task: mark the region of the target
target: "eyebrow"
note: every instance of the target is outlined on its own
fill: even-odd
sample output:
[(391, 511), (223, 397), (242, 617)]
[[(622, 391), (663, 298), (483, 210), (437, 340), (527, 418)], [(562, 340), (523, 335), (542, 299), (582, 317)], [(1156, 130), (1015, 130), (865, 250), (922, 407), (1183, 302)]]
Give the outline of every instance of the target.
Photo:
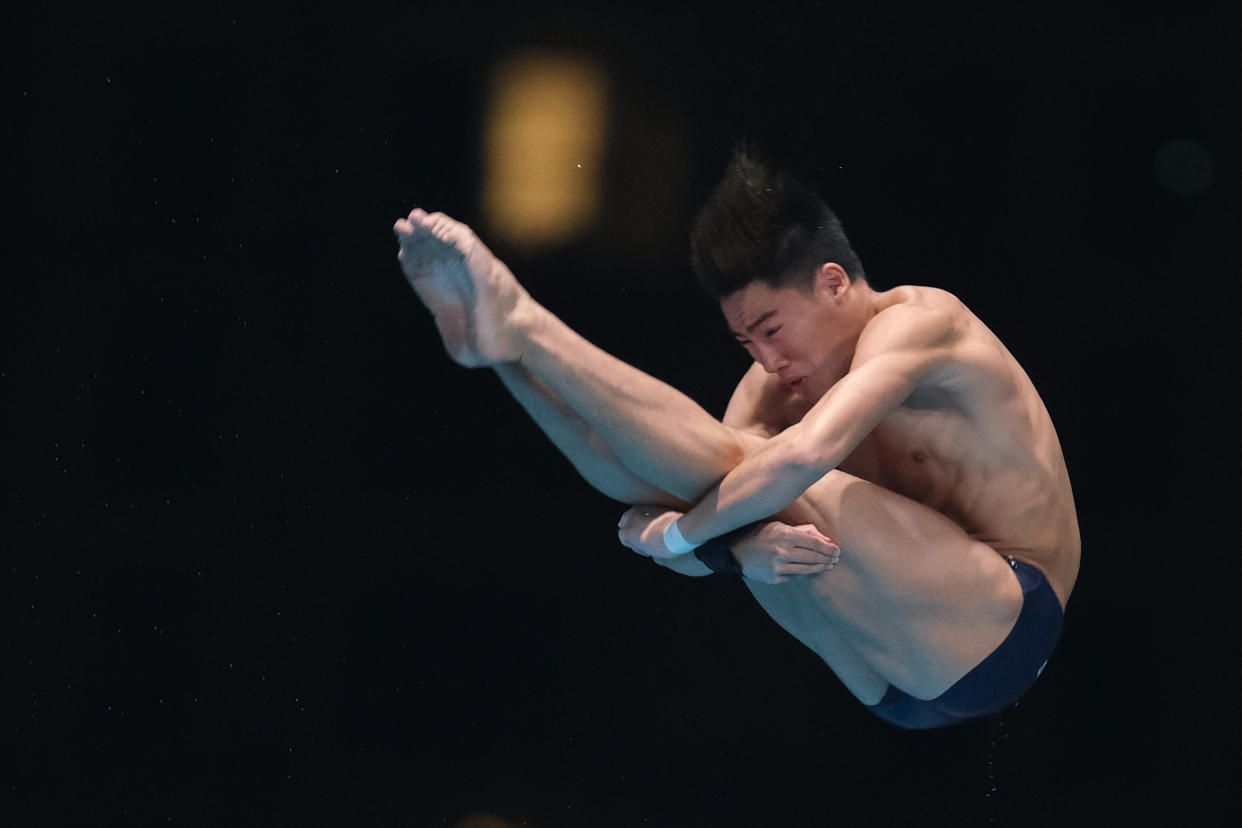
[[(773, 309), (766, 312), (761, 315), (752, 323), (746, 328), (746, 333), (749, 334), (766, 321), (777, 313), (777, 310)], [(736, 337), (740, 338), (744, 335), (731, 330), (730, 332)]]

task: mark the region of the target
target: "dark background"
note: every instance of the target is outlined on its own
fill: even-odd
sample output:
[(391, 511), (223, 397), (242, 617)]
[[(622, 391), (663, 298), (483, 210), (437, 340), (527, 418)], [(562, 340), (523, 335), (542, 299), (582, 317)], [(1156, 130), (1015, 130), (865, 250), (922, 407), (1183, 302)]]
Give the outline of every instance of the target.
[[(118, 8), (30, 4), (3, 13), (5, 134), (2, 405), (4, 687), (3, 824), (207, 824), (484, 825), (576, 826), (1223, 823), (1238, 649), (1233, 593), (1236, 395), (1240, 143), (1236, 12), (1202, 5), (1134, 3), (1028, 12), (1003, 4), (836, 4), (488, 9), (468, 4), (171, 6), (155, 2)], [(587, 489), (489, 374), (454, 367), (396, 265), (391, 223), (416, 204), (477, 220), (484, 93), (497, 60), (529, 46), (593, 54), (613, 78), (603, 215), (578, 242), (534, 254), (494, 245), (539, 299), (591, 339), (720, 411), (745, 364), (685, 265), (688, 222), (742, 136), (818, 188), (841, 214), (876, 286), (935, 284), (956, 292), (1007, 343), (1039, 387), (1062, 437), (1081, 516), (1084, 562), (1058, 655), (1023, 702), (1000, 716), (936, 732), (902, 732), (869, 715), (812, 655), (774, 626), (737, 582), (680, 578), (617, 546), (614, 527), (622, 508)]]

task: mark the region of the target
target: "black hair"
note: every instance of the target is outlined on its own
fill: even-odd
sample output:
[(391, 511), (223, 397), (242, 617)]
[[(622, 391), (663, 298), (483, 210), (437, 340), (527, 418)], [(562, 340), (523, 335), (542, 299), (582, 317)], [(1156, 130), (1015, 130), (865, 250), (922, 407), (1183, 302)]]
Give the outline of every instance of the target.
[(860, 259), (853, 250), (836, 215), (811, 188), (784, 172), (775, 171), (742, 147), (734, 151), (725, 175), (696, 217), (691, 237), (691, 265), (703, 289), (717, 301), (758, 280), (774, 287), (792, 286), (809, 291), (819, 264), (834, 261), (845, 270), (851, 281), (866, 278)]

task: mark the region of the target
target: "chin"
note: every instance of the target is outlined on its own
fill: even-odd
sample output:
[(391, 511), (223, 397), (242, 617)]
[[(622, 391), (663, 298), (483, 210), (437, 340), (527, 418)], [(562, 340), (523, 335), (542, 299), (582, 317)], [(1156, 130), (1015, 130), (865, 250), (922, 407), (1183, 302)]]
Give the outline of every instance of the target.
[(794, 389), (794, 394), (801, 399), (813, 403), (818, 401), (826, 391), (818, 391), (818, 386), (809, 379), (801, 383), (798, 388)]

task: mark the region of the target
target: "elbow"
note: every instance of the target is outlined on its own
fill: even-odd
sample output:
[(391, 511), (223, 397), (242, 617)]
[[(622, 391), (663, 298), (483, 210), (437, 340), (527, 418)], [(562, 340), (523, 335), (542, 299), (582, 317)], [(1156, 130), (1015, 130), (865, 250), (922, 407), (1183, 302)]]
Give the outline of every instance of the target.
[(821, 441), (809, 439), (796, 439), (791, 444), (782, 463), (786, 473), (809, 485), (831, 471), (840, 461), (833, 445), (826, 444)]
[(782, 466), (783, 476), (797, 483), (803, 490), (819, 479), (832, 468), (825, 466), (816, 453), (808, 452), (791, 456)]

